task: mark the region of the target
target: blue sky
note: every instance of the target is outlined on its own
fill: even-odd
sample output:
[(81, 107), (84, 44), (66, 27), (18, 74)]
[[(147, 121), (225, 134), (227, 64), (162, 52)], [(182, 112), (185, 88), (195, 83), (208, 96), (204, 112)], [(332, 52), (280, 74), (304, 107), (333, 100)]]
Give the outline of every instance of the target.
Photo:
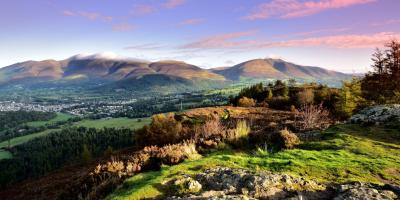
[(205, 68), (234, 65), (250, 59), (270, 57), (279, 58), (300, 64), (315, 66), (346, 72), (365, 72), (370, 64), (370, 56), (374, 48), (391, 39), (400, 38), (400, 1), (396, 0), (2, 0), (0, 4), (0, 67), (27, 60), (64, 59), (79, 53), (88, 53), (111, 52), (123, 57), (129, 57), (154, 61), (167, 59), (182, 60)]

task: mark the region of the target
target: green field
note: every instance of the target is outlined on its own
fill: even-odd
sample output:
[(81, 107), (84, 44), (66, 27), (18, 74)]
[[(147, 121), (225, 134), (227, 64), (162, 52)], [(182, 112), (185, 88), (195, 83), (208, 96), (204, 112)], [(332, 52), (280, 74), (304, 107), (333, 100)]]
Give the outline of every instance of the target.
[(167, 192), (162, 189), (161, 183), (169, 180), (182, 174), (194, 174), (209, 168), (220, 166), (224, 166), (234, 168), (242, 168), (257, 171), (268, 171), (285, 173), (323, 182), (338, 183), (344, 183), (350, 181), (361, 181), (381, 184), (387, 182), (396, 184), (400, 184), (400, 132), (399, 125), (392, 127), (361, 127), (357, 125), (340, 125), (327, 130), (323, 133), (324, 139), (317, 142), (303, 143), (299, 149), (288, 150), (275, 153), (268, 153), (264, 151), (255, 149), (241, 152), (230, 150), (216, 152), (206, 155), (202, 159), (187, 161), (181, 164), (173, 166), (165, 166), (159, 171), (141, 173), (126, 180), (120, 189), (109, 195), (107, 199), (141, 199), (150, 198), (162, 195)]
[[(60, 130), (61, 129), (48, 129), (48, 130), (23, 136), (12, 138), (10, 141), (10, 147), (11, 147), (24, 143), (37, 137), (45, 136), (46, 135), (52, 132)], [(8, 147), (8, 140), (0, 143), (0, 148)]]
[(57, 113), (57, 116), (54, 118), (50, 120), (46, 121), (40, 121), (28, 122), (27, 125), (29, 126), (38, 127), (43, 126), (47, 124), (51, 124), (56, 122), (65, 121), (73, 117), (73, 116), (68, 114), (62, 113)]
[(151, 118), (142, 118), (138, 119), (120, 118), (112, 118), (108, 119), (90, 120), (85, 120), (78, 122), (73, 125), (77, 126), (81, 126), (89, 128), (98, 128), (98, 129), (106, 127), (107, 128), (128, 128), (133, 130), (136, 129), (140, 128), (147, 124), (151, 123)]
[(3, 159), (7, 159), (12, 158), (12, 154), (8, 151), (0, 149), (0, 160)]

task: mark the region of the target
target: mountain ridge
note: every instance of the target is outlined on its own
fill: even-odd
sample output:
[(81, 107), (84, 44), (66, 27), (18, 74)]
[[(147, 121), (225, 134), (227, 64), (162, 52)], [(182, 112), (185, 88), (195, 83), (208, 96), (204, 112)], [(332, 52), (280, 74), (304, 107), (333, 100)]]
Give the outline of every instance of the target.
[(344, 79), (349, 79), (351, 75), (318, 67), (305, 66), (299, 65), (279, 59), (255, 59), (246, 61), (230, 67), (221, 67), (209, 69), (205, 69), (182, 61), (170, 60), (164, 60), (152, 62), (136, 59), (128, 59), (106, 54), (96, 55), (76, 55), (64, 60), (58, 60), (26, 61), (0, 68), (0, 86), (8, 85), (7, 86), (19, 84), (28, 87), (34, 86), (39, 83), (41, 87), (48, 85), (57, 84), (69, 85), (83, 84), (96, 86), (105, 84), (107, 88), (129, 88), (141, 89), (137, 86), (142, 86), (144, 91), (147, 88), (160, 87), (164, 85), (168, 85), (172, 87), (175, 85), (184, 88), (203, 88), (199, 86), (207, 87), (211, 85), (215, 86), (219, 83), (224, 83), (246, 79), (255, 80), (260, 79), (282, 79), (293, 78), (313, 81), (327, 79), (334, 80), (338, 82)]

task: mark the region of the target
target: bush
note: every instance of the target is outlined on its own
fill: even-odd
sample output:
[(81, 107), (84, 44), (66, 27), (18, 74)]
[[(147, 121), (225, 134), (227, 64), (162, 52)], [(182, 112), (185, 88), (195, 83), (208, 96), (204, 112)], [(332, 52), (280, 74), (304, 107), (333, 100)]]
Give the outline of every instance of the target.
[(200, 137), (196, 137), (197, 140), (197, 138), (210, 139), (216, 139), (214, 138), (219, 137), (221, 138), (225, 136), (226, 132), (226, 130), (224, 126), (223, 126), (219, 117), (215, 115), (210, 119), (206, 121), (204, 125), (202, 125), (201, 129), (201, 133)]
[(290, 105), (292, 105), (291, 99), (286, 97), (278, 96), (280, 97), (274, 97), (268, 101), (269, 107), (275, 109), (279, 109), (283, 110), (287, 109), (286, 110), (290, 108)]
[(243, 97), (239, 99), (238, 102), (238, 106), (243, 107), (254, 107), (256, 105), (256, 101), (254, 99), (245, 97)]
[(230, 143), (238, 147), (245, 146), (248, 144), (248, 136), (251, 130), (246, 121), (239, 121), (236, 125), (236, 127), (234, 131), (232, 131), (228, 139)]
[(172, 144), (177, 143), (189, 137), (185, 134), (183, 134), (181, 122), (175, 120), (173, 112), (168, 114), (158, 114), (153, 116), (151, 124), (148, 127), (147, 125), (140, 129), (135, 132), (135, 141), (139, 143), (141, 146), (150, 145), (159, 145)]
[(284, 130), (279, 131), (276, 136), (276, 141), (278, 145), (281, 149), (292, 149), (296, 147), (296, 146), (300, 144), (300, 140), (299, 139), (296, 135), (292, 133), (288, 130), (286, 129), (282, 129)]
[(303, 90), (299, 92), (298, 91), (297, 98), (299, 105), (312, 104), (314, 101), (314, 94), (313, 89), (309, 88)]
[(307, 104), (302, 106), (299, 112), (297, 125), (300, 130), (308, 130), (325, 128), (326, 127), (324, 126), (329, 124), (329, 111), (323, 108), (322, 104), (318, 105)]

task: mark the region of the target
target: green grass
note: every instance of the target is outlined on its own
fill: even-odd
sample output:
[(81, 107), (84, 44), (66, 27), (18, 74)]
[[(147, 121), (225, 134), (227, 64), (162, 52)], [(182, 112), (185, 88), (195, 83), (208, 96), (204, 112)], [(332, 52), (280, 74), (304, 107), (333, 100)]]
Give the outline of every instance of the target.
[(37, 127), (43, 126), (47, 124), (51, 124), (56, 122), (65, 121), (73, 117), (72, 116), (72, 115), (67, 114), (63, 113), (57, 113), (57, 116), (54, 118), (50, 120), (46, 121), (40, 121), (28, 122), (27, 124), (28, 126)]
[(81, 126), (89, 128), (98, 128), (98, 129), (106, 127), (107, 128), (128, 128), (133, 130), (136, 129), (140, 128), (147, 124), (151, 123), (151, 118), (140, 118), (141, 122), (137, 119), (121, 118), (112, 118), (110, 119), (89, 120), (84, 120), (76, 123), (73, 125), (77, 126)]
[[(162, 195), (165, 190), (161, 183), (169, 180), (183, 173), (188, 174), (198, 173), (200, 171), (217, 166), (225, 166), (235, 168), (242, 168), (257, 171), (269, 171), (290, 174), (294, 176), (299, 176), (323, 182), (336, 183), (343, 183), (351, 181), (358, 181), (371, 182), (381, 184), (387, 182), (396, 184), (400, 184), (400, 145), (397, 143), (400, 138), (400, 130), (392, 129), (385, 127), (375, 127), (367, 128), (356, 125), (339, 125), (324, 132), (325, 139), (321, 141), (305, 143), (298, 149), (283, 151), (271, 154), (260, 150), (256, 150), (245, 152), (237, 152), (233, 151), (217, 152), (207, 155), (198, 160), (186, 161), (184, 163), (174, 166), (165, 166), (159, 171), (142, 173), (128, 179), (123, 184), (119, 189), (110, 195), (107, 199), (135, 199), (150, 198)], [(397, 139), (393, 143), (393, 137)]]
[(12, 154), (8, 151), (0, 149), (0, 160), (4, 159), (8, 159), (12, 158)]
[[(59, 131), (61, 129), (47, 129), (47, 130), (36, 133), (31, 134), (23, 136), (12, 138), (10, 141), (10, 147), (11, 147), (24, 143), (37, 137), (45, 136), (46, 135), (50, 133), (55, 131)], [(0, 148), (8, 147), (8, 140), (0, 143)]]

